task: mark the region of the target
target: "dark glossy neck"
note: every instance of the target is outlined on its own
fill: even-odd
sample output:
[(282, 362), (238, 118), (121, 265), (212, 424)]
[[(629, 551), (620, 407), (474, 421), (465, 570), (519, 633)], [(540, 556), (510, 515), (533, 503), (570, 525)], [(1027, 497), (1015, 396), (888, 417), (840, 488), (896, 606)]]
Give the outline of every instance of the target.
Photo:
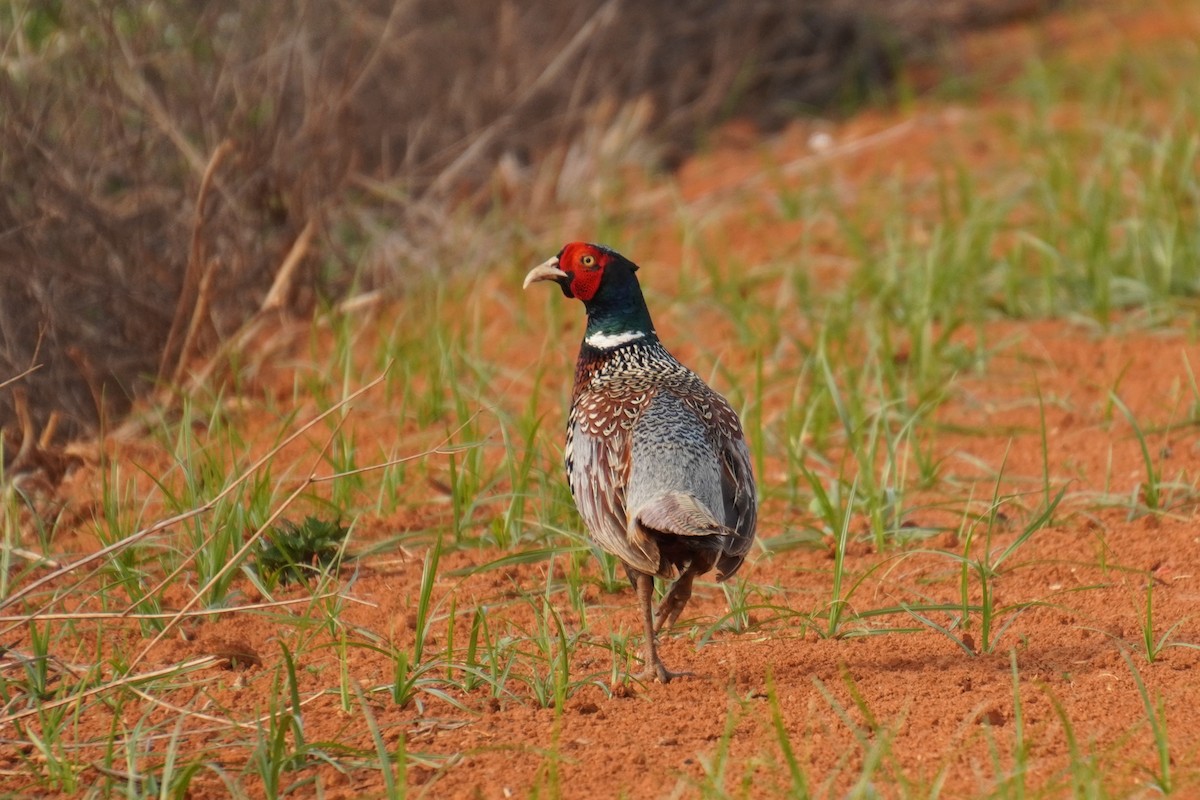
[(618, 340), (623, 338), (641, 341), (656, 338), (652, 321), (639, 285), (635, 277), (630, 273), (622, 281), (603, 287), (592, 300), (585, 304), (588, 316), (585, 339)]

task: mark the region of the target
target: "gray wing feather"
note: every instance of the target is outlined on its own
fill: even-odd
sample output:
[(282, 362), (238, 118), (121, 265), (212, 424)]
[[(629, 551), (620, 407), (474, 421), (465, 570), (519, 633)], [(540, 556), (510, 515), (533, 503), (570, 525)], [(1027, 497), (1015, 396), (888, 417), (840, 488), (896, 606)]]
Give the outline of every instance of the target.
[(726, 551), (717, 562), (718, 579), (723, 580), (732, 576), (740, 567), (752, 546), (756, 531), (757, 517), (756, 487), (748, 448), (743, 438), (728, 438), (723, 442), (722, 457), (722, 491), (725, 507), (725, 524), (736, 534), (731, 540)]
[(658, 547), (652, 539), (639, 534), (631, 536), (627, 530), (626, 487), (629, 472), (628, 441), (627, 436), (602, 437), (590, 434), (578, 422), (571, 425), (567, 457), (569, 482), (578, 510), (591, 536), (601, 548), (635, 569), (650, 574), (658, 573), (660, 559)]
[(660, 495), (640, 509), (637, 514), (637, 522), (654, 530), (685, 537), (713, 537), (727, 533), (726, 528), (692, 495), (682, 492), (669, 492)]

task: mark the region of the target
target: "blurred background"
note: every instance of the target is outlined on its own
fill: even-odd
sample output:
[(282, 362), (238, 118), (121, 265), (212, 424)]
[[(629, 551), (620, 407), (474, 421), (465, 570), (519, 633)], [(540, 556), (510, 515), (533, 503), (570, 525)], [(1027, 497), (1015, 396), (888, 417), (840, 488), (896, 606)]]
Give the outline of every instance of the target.
[(736, 3), (599, 0), (381, 0), (312, 2), (17, 2), (0, 7), (0, 388), (0, 419), (5, 467), (36, 437), (43, 447), (111, 424), (151, 387), (178, 384), (190, 363), (231, 343), (256, 314), (303, 314), (367, 291), (401, 295), (412, 276), (447, 273), (525, 256), (542, 221), (564, 209), (596, 204), (596, 181), (625, 168), (670, 172), (726, 120), (747, 119), (765, 133), (801, 116), (834, 117), (920, 89), (921, 69), (954, 72), (959, 33), (1045, 12), (1052, 0), (752, 0)]

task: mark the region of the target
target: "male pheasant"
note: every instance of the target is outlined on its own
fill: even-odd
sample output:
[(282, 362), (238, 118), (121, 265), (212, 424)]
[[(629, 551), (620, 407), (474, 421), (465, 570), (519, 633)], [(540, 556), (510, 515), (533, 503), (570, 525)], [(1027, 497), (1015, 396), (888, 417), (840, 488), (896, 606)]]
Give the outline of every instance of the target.
[[(666, 350), (657, 337), (635, 273), (637, 265), (605, 246), (575, 242), (527, 274), (523, 288), (537, 281), (555, 281), (565, 296), (583, 301), (587, 314), (587, 326), (577, 365), (565, 447), (566, 472), (575, 502), (589, 532), (600, 547), (622, 561), (639, 598), (645, 631), (645, 678), (657, 677), (664, 684), (680, 674), (668, 671), (657, 652), (656, 633), (677, 619), (691, 596), (693, 579), (716, 566), (718, 580), (728, 579), (741, 566), (756, 534), (756, 490), (749, 454), (740, 421), (728, 402)], [(652, 608), (654, 576), (677, 579), (655, 613)]]

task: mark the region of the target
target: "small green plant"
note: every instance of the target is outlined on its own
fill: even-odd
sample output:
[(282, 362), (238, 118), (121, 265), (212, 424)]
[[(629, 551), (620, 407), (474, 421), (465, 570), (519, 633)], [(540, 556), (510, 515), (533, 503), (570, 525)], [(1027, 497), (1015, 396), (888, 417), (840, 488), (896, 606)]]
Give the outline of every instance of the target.
[(821, 636), (836, 637), (841, 633), (844, 615), (847, 611), (849, 594), (844, 594), (842, 588), (845, 575), (845, 559), (853, 512), (857, 496), (857, 481), (851, 485), (843, 506), (840, 500), (840, 483), (833, 483), (831, 491), (826, 491), (819, 477), (813, 472), (806, 469), (805, 473), (814, 494), (813, 506), (826, 525), (826, 533), (833, 536), (833, 579), (828, 606), (822, 615), (827, 621)]
[(1148, 663), (1154, 663), (1165, 648), (1170, 647), (1181, 647), (1193, 649), (1200, 649), (1200, 645), (1188, 642), (1180, 642), (1172, 640), (1172, 636), (1189, 618), (1181, 618), (1171, 625), (1160, 635), (1156, 637), (1156, 629), (1154, 615), (1154, 577), (1147, 578), (1145, 600), (1140, 619), (1142, 651)]
[(903, 788), (903, 779), (900, 775), (887, 774), (880, 776), (879, 772), (894, 773), (884, 767), (894, 759), (892, 747), (897, 732), (903, 726), (903, 715), (885, 726), (870, 707), (848, 668), (843, 667), (841, 677), (853, 705), (865, 724), (859, 724), (850, 711), (823, 682), (814, 676), (811, 681), (835, 715), (851, 733), (862, 750), (862, 766), (856, 781), (846, 796), (852, 798), (873, 798), (879, 796), (876, 785), (895, 777)]
[(780, 750), (784, 758), (791, 784), (787, 793), (787, 797), (802, 798), (809, 797), (808, 778), (793, 745), (780, 704), (773, 670), (768, 669), (766, 680), (767, 698), (770, 707), (772, 727)]
[(1076, 736), (1074, 726), (1062, 702), (1047, 686), (1042, 689), (1049, 699), (1062, 728), (1069, 754), (1070, 796), (1087, 800), (1096, 800), (1105, 796), (1103, 790), (1105, 777), (1099, 756), (1090, 749), (1082, 748)]
[[(1162, 490), (1160, 473), (1151, 455), (1144, 432), (1130, 409), (1114, 392), (1110, 392), (1110, 400), (1122, 413), (1132, 427), (1140, 449), (1146, 474), (1144, 482), (1135, 488), (1135, 495), (1131, 502), (1130, 518), (1138, 517), (1137, 510), (1142, 507), (1153, 513), (1163, 510), (1164, 499)], [(1137, 491), (1140, 490), (1141, 503), (1138, 502)]]
[(530, 596), (529, 601), (536, 615), (534, 628), (524, 642), (532, 647), (524, 653), (530, 660), (529, 673), (524, 679), (536, 704), (543, 708), (552, 708), (561, 713), (565, 702), (580, 686), (581, 682), (571, 680), (570, 667), (571, 657), (579, 643), (580, 635), (568, 636), (560, 615), (550, 602), (542, 598), (538, 601)]
[(29, 657), (21, 659), (20, 663), (24, 670), (31, 703), (37, 703), (51, 696), (52, 659), (51, 652), (51, 628), (49, 624), (39, 626), (36, 621), (31, 619), (29, 625), (29, 634), (32, 652)]
[(1030, 766), (1030, 743), (1027, 738), (1024, 710), (1021, 695), (1020, 677), (1018, 669), (1016, 650), (1010, 649), (1010, 670), (1012, 690), (1012, 738), (1011, 767), (1006, 769), (999, 761), (998, 753), (993, 752), (995, 774), (1002, 777), (1000, 782), (1001, 796), (1023, 798), (1028, 794), (1027, 783)]
[(969, 599), (972, 573), (977, 580), (980, 592), (980, 601), (977, 607), (979, 614), (979, 652), (989, 653), (993, 651), (1000, 639), (1023, 611), (1032, 604), (1017, 604), (1013, 606), (997, 606), (994, 595), (994, 580), (999, 577), (1001, 568), (1029, 539), (1034, 533), (1048, 525), (1066, 492), (1065, 486), (1047, 502), (1036, 516), (1026, 524), (1015, 539), (997, 553), (992, 548), (992, 535), (1003, 503), (1009, 499), (994, 495), (986, 520), (987, 524), (981, 555), (977, 558), (970, 557), (971, 539), (976, 526), (970, 526), (964, 541), (961, 563), (960, 593), (964, 626), (970, 618), (971, 605)]
[(394, 755), (389, 752), (378, 722), (360, 686), (354, 682), (353, 689), (372, 740), (379, 762), (379, 769), (384, 783), (384, 796), (390, 800), (403, 800), (407, 795), (406, 773), (407, 769), (407, 758), (405, 734), (402, 728), (397, 737)]
[(699, 759), (703, 772), (703, 778), (695, 785), (703, 798), (727, 798), (731, 797), (727, 787), (731, 778), (730, 773), (737, 763), (731, 756), (732, 745), (736, 728), (739, 721), (745, 714), (744, 704), (731, 698), (726, 715), (725, 727), (714, 748), (710, 753), (701, 755)]
[(264, 795), (270, 799), (285, 797), (296, 786), (287, 780), (301, 770), (309, 760), (308, 746), (305, 737), (295, 661), (289, 649), (282, 645), (284, 661), (283, 674), (277, 674), (272, 682), (265, 728), (260, 729), (258, 742), (249, 759), (248, 768), (256, 773), (262, 781)]
[(303, 581), (317, 572), (334, 564), (341, 555), (349, 529), (337, 521), (308, 516), (301, 525), (289, 520), (282, 520), (268, 531), (259, 541), (254, 556), (253, 570), (269, 585), (280, 583), (285, 585), (294, 581)]
[(1146, 684), (1128, 652), (1122, 651), (1122, 656), (1130, 670), (1142, 703), (1152, 733), (1157, 761), (1157, 769), (1151, 774), (1154, 787), (1164, 795), (1172, 794), (1173, 781), (1172, 774), (1172, 761), (1167, 726), (1165, 703), (1161, 699), (1153, 701)]

